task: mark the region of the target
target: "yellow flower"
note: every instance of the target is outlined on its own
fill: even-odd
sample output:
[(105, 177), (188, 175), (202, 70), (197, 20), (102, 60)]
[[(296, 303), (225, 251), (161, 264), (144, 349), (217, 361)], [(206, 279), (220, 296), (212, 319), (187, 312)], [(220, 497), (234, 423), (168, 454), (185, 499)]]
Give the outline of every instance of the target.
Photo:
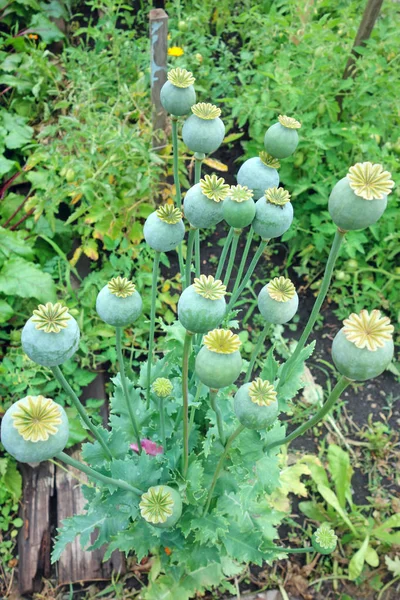
[(174, 46), (168, 49), (168, 55), (178, 57), (183, 55), (184, 53), (184, 49), (178, 46)]

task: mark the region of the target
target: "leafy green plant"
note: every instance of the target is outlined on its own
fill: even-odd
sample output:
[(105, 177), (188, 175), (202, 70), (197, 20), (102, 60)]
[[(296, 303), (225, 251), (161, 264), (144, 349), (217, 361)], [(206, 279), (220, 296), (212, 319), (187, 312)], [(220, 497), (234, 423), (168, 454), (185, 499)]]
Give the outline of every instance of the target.
[[(0, 456), (0, 550), (1, 562), (4, 575), (8, 574), (13, 569), (13, 552), (16, 542), (16, 537), (19, 529), (23, 524), (22, 519), (18, 518), (19, 500), (21, 496), (22, 478), (18, 470), (16, 461), (11, 456)], [(7, 591), (2, 589), (2, 593)]]
[[(283, 516), (267, 499), (279, 488), (280, 473), (279, 448), (306, 432), (326, 415), (348, 385), (380, 375), (390, 363), (393, 355), (392, 325), (378, 310), (351, 315), (335, 337), (333, 358), (340, 377), (322, 407), (287, 436), (278, 416), (291, 408), (294, 397), (303, 386), (304, 365), (316, 346), (307, 342), (327, 293), (335, 262), (348, 230), (359, 228), (359, 214), (352, 211), (354, 201), (365, 207), (363, 228), (381, 216), (393, 184), (389, 173), (368, 162), (355, 165), (338, 185), (346, 186), (346, 230), (336, 230), (318, 297), (295, 350), (282, 365), (275, 359), (273, 347), (263, 359), (259, 378), (252, 373), (270, 324), (282, 324), (292, 320), (299, 304), (295, 288), (289, 279), (277, 276), (261, 290), (257, 303), (265, 325), (247, 366), (242, 364), (240, 337), (231, 330), (239, 326), (236, 303), (250, 279), (269, 241), (288, 231), (294, 215), (288, 191), (272, 185), (255, 204), (251, 226), (247, 229), (247, 218), (228, 231), (217, 272), (224, 280), (201, 274), (201, 241), (198, 229), (208, 229), (224, 219), (223, 203), (228, 196), (239, 204), (250, 202), (253, 192), (253, 180), (245, 187), (231, 189), (216, 175), (200, 178), (205, 149), (213, 152), (222, 140), (219, 109), (209, 103), (195, 104), (188, 119), (190, 134), (186, 141), (195, 152), (195, 180), (182, 203), (189, 226), (185, 261), (182, 245), (186, 231), (182, 210), (176, 134), (173, 140), (176, 205), (168, 202), (149, 214), (142, 230), (147, 244), (154, 252), (150, 300), (150, 327), (147, 358), (135, 374), (127, 371), (124, 356), (125, 334), (138, 328), (144, 293), (139, 284), (143, 275), (139, 271), (135, 280), (114, 273), (96, 296), (96, 310), (100, 318), (115, 331), (115, 348), (119, 372), (112, 380), (109, 431), (92, 420), (68, 381), (68, 363), (80, 344), (78, 321), (67, 307), (49, 302), (36, 308), (22, 330), (21, 344), (28, 356), (42, 367), (49, 367), (59, 386), (66, 393), (92, 439), (82, 446), (82, 462), (71, 458), (62, 448), (67, 445), (67, 424), (64, 411), (53, 400), (31, 394), (16, 401), (7, 411), (2, 422), (2, 440), (7, 450), (26, 462), (30, 447), (37, 460), (53, 457), (83, 471), (95, 485), (82, 488), (87, 500), (86, 513), (66, 520), (58, 535), (52, 556), (55, 562), (67, 544), (79, 534), (83, 545), (93, 549), (108, 543), (106, 558), (115, 550), (134, 551), (139, 561), (150, 553), (154, 556), (145, 599), (169, 598), (185, 600), (240, 573), (248, 562), (259, 564), (293, 553), (334, 553), (338, 539), (328, 522), (323, 522), (304, 547), (277, 546), (277, 527)], [(161, 340), (155, 336), (160, 259), (176, 248), (183, 291), (178, 304), (178, 320), (170, 325), (158, 317), (166, 336)], [(286, 156), (295, 149), (293, 134), (301, 123), (283, 116), (271, 139), (266, 135), (267, 150)], [(240, 235), (248, 240), (234, 281), (230, 281)], [(250, 264), (246, 264), (251, 241), (256, 234), (261, 238)], [(185, 93), (171, 76), (166, 95)], [(333, 219), (337, 218), (334, 187), (329, 208)], [(374, 529), (375, 537), (385, 536), (390, 523)], [(92, 205), (82, 205), (82, 214), (89, 215)], [(195, 196), (202, 211), (197, 212), (191, 200)], [(237, 387), (235, 383), (245, 370), (244, 383)], [(369, 537), (358, 552), (367, 553)], [(226, 303), (227, 285), (231, 289)]]
[(327, 463), (325, 468), (316, 457), (306, 455), (300, 459), (309, 469), (311, 477), (317, 493), (312, 500), (300, 502), (299, 508), (307, 517), (317, 522), (329, 522), (339, 535), (340, 545), (345, 556), (349, 558), (348, 575), (353, 581), (362, 576), (365, 564), (375, 568), (380, 564), (379, 555), (385, 555), (391, 547), (399, 544), (400, 538), (400, 519), (398, 514), (384, 513), (377, 515), (372, 506), (360, 506), (353, 501), (352, 486), (353, 469), (347, 452), (335, 444), (329, 444), (327, 451)]

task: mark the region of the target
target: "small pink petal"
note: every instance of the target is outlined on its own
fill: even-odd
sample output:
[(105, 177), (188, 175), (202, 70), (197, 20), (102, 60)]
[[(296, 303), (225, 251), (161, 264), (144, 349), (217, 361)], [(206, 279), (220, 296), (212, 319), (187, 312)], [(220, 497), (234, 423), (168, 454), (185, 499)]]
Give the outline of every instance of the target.
[[(151, 440), (147, 439), (142, 439), (141, 442), (142, 447), (146, 454), (154, 456), (163, 453), (163, 447), (161, 446), (157, 446), (157, 444)], [(136, 452), (140, 451), (139, 450), (137, 444), (133, 443), (131, 445), (130, 443), (130, 448)]]

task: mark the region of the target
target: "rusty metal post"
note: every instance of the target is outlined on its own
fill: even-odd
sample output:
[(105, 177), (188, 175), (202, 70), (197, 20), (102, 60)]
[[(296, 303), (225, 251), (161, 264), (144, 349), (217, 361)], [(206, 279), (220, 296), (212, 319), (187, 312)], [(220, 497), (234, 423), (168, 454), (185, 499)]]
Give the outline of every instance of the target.
[(160, 102), (160, 91), (167, 79), (168, 21), (168, 14), (162, 9), (152, 9), (149, 14), (149, 27), (151, 50), (151, 88), (152, 110), (153, 138), (153, 149), (162, 149), (166, 144), (166, 137), (165, 133), (167, 126), (167, 114)]

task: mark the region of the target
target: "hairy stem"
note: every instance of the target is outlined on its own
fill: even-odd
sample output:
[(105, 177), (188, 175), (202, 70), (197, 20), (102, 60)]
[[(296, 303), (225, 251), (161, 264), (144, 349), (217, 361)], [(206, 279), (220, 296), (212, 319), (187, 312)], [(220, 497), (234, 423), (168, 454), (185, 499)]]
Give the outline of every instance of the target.
[(186, 260), (185, 283), (185, 289), (191, 285), (191, 266), (193, 251), (193, 247), (195, 239), (196, 231), (199, 231), (194, 228), (190, 228), (188, 237), (187, 250)]
[(218, 432), (220, 440), (223, 446), (225, 445), (225, 437), (223, 425), (223, 421), (221, 411), (216, 401), (218, 390), (210, 388), (209, 394), (210, 402), (211, 406), (214, 411), (216, 415)]
[(132, 492), (140, 496), (145, 492), (137, 488), (122, 480), (112, 478), (102, 474), (83, 463), (79, 461), (74, 459), (64, 452), (61, 452), (54, 456), (59, 460), (77, 469), (86, 474), (90, 477), (97, 480), (102, 482), (108, 485), (113, 485), (118, 487)]
[(232, 294), (233, 295), (235, 294), (241, 282), (243, 274), (244, 269), (252, 242), (254, 234), (254, 230), (251, 226), (250, 228), (240, 264), (236, 278)]
[(201, 263), (200, 242), (200, 230), (198, 229), (196, 230), (195, 241), (195, 273), (197, 278), (200, 277), (201, 267)]
[(206, 515), (209, 509), (215, 487), (226, 458), (229, 452), (231, 446), (234, 441), (238, 436), (244, 429), (244, 425), (240, 425), (231, 435), (227, 440), (223, 454), (221, 456), (216, 468), (214, 475), (209, 492), (203, 515)]
[(61, 386), (70, 397), (74, 406), (85, 424), (102, 447), (108, 459), (112, 460), (113, 457), (106, 443), (97, 429), (89, 417), (84, 407), (64, 376), (59, 366), (51, 366), (51, 370), (54, 376)]
[(174, 181), (176, 193), (176, 204), (178, 208), (181, 208), (181, 190), (179, 178), (179, 161), (178, 138), (178, 130), (177, 126), (178, 118), (173, 116), (171, 120), (172, 120), (172, 131), (173, 153), (173, 171)]
[(137, 442), (139, 454), (142, 452), (142, 448), (140, 438), (140, 434), (136, 418), (135, 417), (129, 394), (125, 372), (125, 369), (123, 359), (121, 339), (122, 337), (122, 327), (116, 327), (116, 348), (120, 374), (122, 388), (124, 397), (135, 436)]
[[(182, 204), (181, 195), (181, 189), (179, 177), (179, 151), (178, 144), (177, 117), (172, 116), (172, 131), (173, 153), (173, 173), (175, 189), (175, 199), (177, 207), (181, 208)], [(182, 244), (179, 244), (177, 249), (179, 265), (179, 269), (181, 274), (181, 279), (183, 282), (184, 276), (184, 265), (182, 253)]]
[(263, 549), (268, 551), (268, 550), (276, 552), (295, 553), (311, 553), (311, 552), (315, 553), (317, 551), (311, 546), (299, 548), (288, 548), (276, 546), (274, 547), (270, 547), (264, 546)]
[(166, 443), (165, 424), (165, 414), (164, 409), (165, 411), (164, 402), (164, 398), (160, 397), (159, 401), (160, 423), (160, 428), (162, 444), (164, 452), (166, 451)]
[(188, 467), (189, 447), (189, 422), (188, 397), (189, 393), (188, 388), (188, 379), (189, 359), (191, 350), (192, 338), (193, 334), (187, 331), (186, 332), (183, 351), (182, 368), (182, 385), (183, 407), (183, 445), (182, 468), (183, 477), (186, 477)]
[[(197, 228), (195, 236), (195, 269), (196, 277), (199, 277), (201, 268), (200, 264), (200, 232)], [(201, 176), (202, 162), (206, 155), (199, 153), (195, 153), (195, 184), (199, 183)]]
[(301, 351), (304, 347), (307, 341), (319, 314), (320, 310), (329, 288), (335, 263), (343, 240), (346, 233), (338, 229), (337, 229), (326, 265), (324, 274), (320, 289), (309, 318), (305, 328), (293, 353), (289, 358), (284, 365), (278, 386), (278, 388), (289, 378), (294, 365)]
[(262, 254), (269, 241), (270, 240), (261, 240), (260, 244), (253, 258), (243, 279), (236, 291), (232, 293), (230, 301), (227, 308), (227, 314), (230, 309), (234, 308), (235, 303), (238, 298), (246, 286), (253, 273)]
[(215, 278), (216, 279), (220, 279), (220, 278), (222, 274), (226, 259), (234, 233), (234, 229), (232, 226), (229, 231), (228, 235), (224, 241), (223, 249), (221, 254), (216, 273)]
[(324, 418), (326, 414), (330, 411), (343, 392), (352, 382), (352, 381), (344, 376), (341, 376), (326, 401), (313, 417), (294, 430), (293, 432), (284, 438), (271, 443), (264, 446), (264, 452), (271, 450), (273, 448), (290, 442), (302, 435)]
[(147, 377), (146, 396), (146, 407), (149, 408), (150, 404), (151, 369), (152, 365), (154, 340), (155, 324), (156, 301), (158, 272), (159, 268), (160, 252), (156, 251), (155, 252), (153, 264), (152, 279), (151, 308), (150, 319), (150, 329), (148, 349)]
[(235, 229), (230, 251), (230, 256), (224, 280), (224, 286), (228, 286), (230, 279), (235, 259), (239, 238), (241, 233), (241, 229)]
[(249, 365), (246, 374), (245, 379), (245, 383), (250, 381), (255, 362), (263, 344), (269, 330), (271, 324), (267, 322), (262, 330), (259, 334), (257, 342), (253, 349), (251, 356)]

